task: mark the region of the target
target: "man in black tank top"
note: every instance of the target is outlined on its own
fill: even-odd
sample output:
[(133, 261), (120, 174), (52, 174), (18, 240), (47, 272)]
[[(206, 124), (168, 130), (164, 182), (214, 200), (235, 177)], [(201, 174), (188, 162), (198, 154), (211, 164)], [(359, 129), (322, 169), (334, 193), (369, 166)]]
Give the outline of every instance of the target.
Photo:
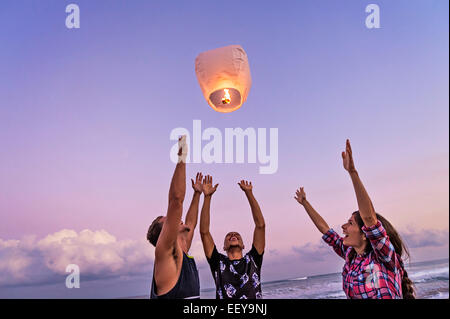
[(204, 178), (203, 185), (204, 201), (201, 213), (200, 224), (200, 230), (203, 246), (216, 286), (216, 299), (258, 299), (262, 298), (261, 284), (261, 269), (263, 256), (265, 245), (265, 222), (260, 208), (258, 203), (253, 195), (252, 184), (243, 180), (238, 184), (245, 194), (249, 202), (251, 209), (253, 218), (255, 225), (252, 248), (244, 257), (242, 253), (244, 246), (242, 239), (239, 233), (235, 232), (231, 232), (226, 235), (224, 242), (224, 249), (226, 255), (220, 254), (217, 249), (209, 230), (210, 218), (210, 206), (211, 198), (216, 190), (218, 185), (212, 186), (212, 177), (208, 175)]
[(200, 297), (200, 289), (198, 271), (194, 259), (187, 254), (190, 248), (198, 217), (199, 200), (202, 192), (202, 174), (197, 172), (196, 181), (191, 180), (194, 193), (192, 201), (186, 216), (185, 223), (182, 220), (182, 211), (186, 188), (186, 157), (187, 153), (186, 136), (182, 136), (179, 140), (179, 145), (178, 162), (171, 183), (169, 193), (169, 201), (167, 215), (157, 217), (150, 226), (147, 234), (147, 238), (151, 244), (155, 246), (155, 256), (150, 298), (155, 299), (195, 299)]

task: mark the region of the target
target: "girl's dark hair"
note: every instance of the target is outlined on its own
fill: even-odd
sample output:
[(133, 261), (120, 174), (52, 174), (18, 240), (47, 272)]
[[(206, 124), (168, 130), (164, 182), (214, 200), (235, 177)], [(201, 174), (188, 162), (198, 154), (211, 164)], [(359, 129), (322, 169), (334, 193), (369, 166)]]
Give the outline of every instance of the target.
[[(389, 221), (382, 216), (378, 214), (376, 214), (377, 219), (381, 222), (383, 226), (386, 231), (390, 241), (394, 247), (395, 251), (400, 257), (405, 256), (408, 260), (410, 257), (409, 251), (396, 230)], [(401, 261), (401, 266), (403, 271), (402, 282), (402, 289), (403, 299), (415, 299), (415, 290), (413, 282), (409, 278), (406, 269), (404, 268), (403, 261)], [(360, 215), (359, 211), (355, 211), (353, 214), (358, 225), (360, 229), (365, 225)], [(366, 245), (366, 254), (373, 250), (372, 246), (370, 243)], [(356, 254), (354, 248), (349, 255), (350, 261), (354, 258)]]

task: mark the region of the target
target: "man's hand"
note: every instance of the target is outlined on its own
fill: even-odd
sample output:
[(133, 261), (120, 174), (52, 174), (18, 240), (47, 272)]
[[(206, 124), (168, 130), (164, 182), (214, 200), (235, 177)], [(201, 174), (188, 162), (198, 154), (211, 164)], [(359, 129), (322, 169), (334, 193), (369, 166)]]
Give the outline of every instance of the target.
[(303, 187), (300, 187), (296, 192), (296, 196), (294, 197), (301, 205), (305, 205), (304, 204), (306, 200), (306, 194)]
[(178, 163), (182, 162), (186, 164), (186, 160), (188, 151), (188, 147), (186, 141), (186, 135), (182, 135), (184, 136), (179, 137), (178, 144), (179, 148), (178, 155)]
[(195, 190), (193, 191), (201, 194), (203, 190), (202, 183), (203, 176), (202, 173), (198, 172), (196, 176), (196, 178), (195, 183), (193, 179), (191, 179), (192, 184), (192, 188)]
[(246, 193), (251, 193), (252, 191), (252, 187), (253, 189), (252, 183), (244, 180), (241, 180), (238, 184), (242, 190)]
[(253, 245), (259, 255), (263, 254), (265, 247), (265, 227), (266, 227), (264, 218), (260, 207), (252, 192), (253, 187), (251, 182), (243, 180), (241, 180), (238, 184), (245, 194), (249, 202), (251, 209), (253, 218), (255, 225), (253, 236)]
[(216, 184), (213, 188), (212, 183), (212, 176), (208, 175), (204, 177), (203, 181), (203, 185), (202, 185), (204, 196), (211, 196), (216, 190), (219, 184)]
[(347, 138), (346, 145), (346, 151), (344, 152), (342, 152), (343, 164), (344, 168), (350, 173), (356, 172), (356, 171), (352, 155), (352, 151), (350, 143), (350, 142)]

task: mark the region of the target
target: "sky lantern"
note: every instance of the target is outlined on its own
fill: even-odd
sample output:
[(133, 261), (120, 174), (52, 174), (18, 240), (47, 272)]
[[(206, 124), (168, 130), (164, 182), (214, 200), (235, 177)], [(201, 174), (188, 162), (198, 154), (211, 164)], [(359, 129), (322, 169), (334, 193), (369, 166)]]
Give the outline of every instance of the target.
[(251, 78), (249, 65), (247, 55), (243, 48), (239, 45), (232, 45), (203, 52), (196, 57), (195, 64), (196, 75), (200, 86), (204, 96), (209, 105), (216, 111), (224, 113), (232, 112), (240, 108), (247, 98), (251, 85)]

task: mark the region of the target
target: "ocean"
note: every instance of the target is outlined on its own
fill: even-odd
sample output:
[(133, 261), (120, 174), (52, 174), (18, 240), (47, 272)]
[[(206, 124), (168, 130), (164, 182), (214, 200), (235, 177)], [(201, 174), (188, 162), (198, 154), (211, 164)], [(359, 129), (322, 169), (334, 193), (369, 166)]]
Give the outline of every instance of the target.
[[(342, 277), (340, 273), (328, 274), (288, 279), (262, 283), (263, 298), (268, 299), (345, 299), (346, 297), (342, 289)], [(410, 278), (415, 284), (417, 294), (417, 298), (426, 299), (444, 299), (449, 298), (449, 259), (439, 260), (407, 264), (406, 267)], [(210, 299), (215, 299), (215, 289), (201, 289), (201, 298)]]

